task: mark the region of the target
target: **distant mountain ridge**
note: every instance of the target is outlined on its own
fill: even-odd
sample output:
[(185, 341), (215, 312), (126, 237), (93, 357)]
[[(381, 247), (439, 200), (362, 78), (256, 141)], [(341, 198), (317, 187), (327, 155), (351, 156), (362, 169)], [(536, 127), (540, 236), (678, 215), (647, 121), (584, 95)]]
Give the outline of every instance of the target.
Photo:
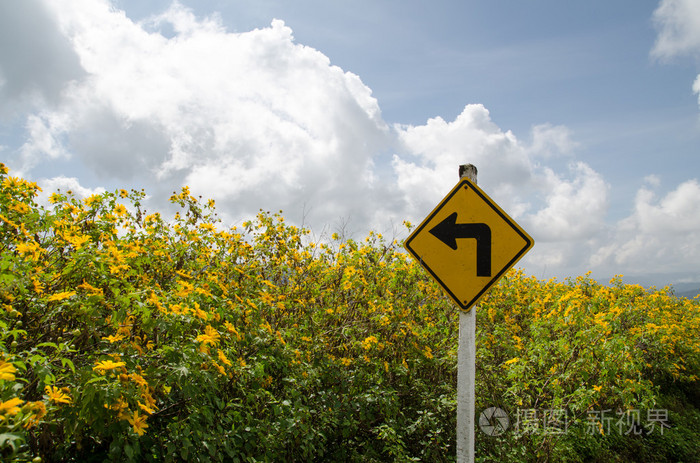
[(673, 291), (676, 296), (680, 297), (693, 298), (700, 294), (700, 285), (697, 283), (679, 283), (677, 284), (672, 284)]
[(700, 289), (696, 289), (694, 290), (680, 291), (675, 293), (676, 296), (680, 297), (684, 297), (692, 299), (699, 295), (700, 295)]

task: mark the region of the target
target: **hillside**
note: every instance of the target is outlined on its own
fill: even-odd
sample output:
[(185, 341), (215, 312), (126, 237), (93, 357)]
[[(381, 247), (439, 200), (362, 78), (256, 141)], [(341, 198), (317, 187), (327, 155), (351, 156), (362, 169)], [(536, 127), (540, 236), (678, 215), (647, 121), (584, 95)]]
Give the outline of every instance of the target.
[[(216, 219), (214, 201), (201, 202), (185, 188), (170, 199), (181, 211), (170, 221), (141, 207), (145, 192), (119, 190), (79, 200), (69, 192), (54, 192), (48, 209), (36, 205), (37, 185), (9, 176), (2, 165), (0, 182), (0, 451), (5, 461), (245, 461), (254, 462), (299, 461), (454, 461), (457, 311), (427, 274), (393, 242), (373, 232), (360, 242), (332, 237), (325, 242), (311, 242), (309, 232), (286, 223), (282, 215), (262, 212), (239, 228), (224, 229)], [(615, 279), (604, 286), (583, 275), (566, 281), (544, 281), (513, 270), (480, 303), (477, 314), (477, 411), (497, 406), (511, 418), (502, 435), (488, 435), (477, 428), (477, 455), (483, 462), (510, 461), (698, 461), (700, 433), (700, 303), (671, 296), (670, 289), (650, 290)]]

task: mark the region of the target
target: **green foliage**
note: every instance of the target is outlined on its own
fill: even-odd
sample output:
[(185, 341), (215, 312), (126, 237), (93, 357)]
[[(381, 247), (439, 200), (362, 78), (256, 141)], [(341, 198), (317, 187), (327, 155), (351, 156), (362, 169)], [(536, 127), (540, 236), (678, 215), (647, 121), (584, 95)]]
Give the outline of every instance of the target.
[[(457, 311), (430, 278), (393, 242), (374, 232), (361, 242), (333, 237), (322, 244), (312, 242), (308, 231), (286, 224), (280, 214), (262, 213), (239, 228), (225, 229), (216, 218), (213, 200), (203, 204), (185, 188), (170, 199), (180, 210), (171, 221), (142, 209), (143, 192), (121, 190), (79, 200), (69, 192), (52, 194), (48, 210), (35, 203), (38, 186), (8, 175), (3, 165), (0, 174), (0, 450), (5, 460), (82, 461), (436, 461), (454, 461)], [(584, 277), (563, 283), (539, 281), (512, 271), (482, 302), (478, 312), (477, 391), (478, 409), (499, 405), (514, 419), (523, 410), (565, 410), (569, 425), (565, 433), (516, 432), (515, 421), (503, 436), (492, 437), (476, 431), (479, 461), (623, 461), (644, 454), (647, 461), (697, 461), (698, 382), (700, 317), (697, 302), (673, 298), (667, 290), (649, 291), (614, 280), (609, 288)], [(590, 410), (668, 409), (668, 429), (634, 436), (590, 433)]]

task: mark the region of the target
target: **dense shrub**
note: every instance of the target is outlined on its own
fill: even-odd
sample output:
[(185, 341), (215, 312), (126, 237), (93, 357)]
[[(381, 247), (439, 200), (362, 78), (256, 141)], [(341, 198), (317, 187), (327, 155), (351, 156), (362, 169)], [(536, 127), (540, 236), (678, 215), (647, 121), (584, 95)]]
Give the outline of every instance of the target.
[[(180, 209), (171, 221), (143, 209), (144, 192), (121, 190), (80, 199), (68, 192), (51, 194), (49, 209), (36, 204), (37, 185), (9, 176), (2, 165), (0, 177), (0, 450), (5, 460), (82, 461), (454, 461), (457, 311), (426, 274), (392, 241), (374, 232), (361, 242), (334, 236), (316, 244), (308, 231), (285, 223), (281, 214), (262, 213), (239, 228), (224, 228), (216, 218), (213, 201), (201, 202), (185, 188), (170, 199)], [(564, 282), (544, 282), (512, 271), (485, 297), (478, 310), (477, 409), (497, 406), (507, 411), (513, 422), (502, 436), (488, 436), (476, 430), (479, 461), (628, 461), (644, 454), (647, 461), (697, 461), (698, 391), (700, 314), (698, 303), (673, 297), (668, 289), (653, 291), (615, 281), (606, 287), (584, 277)], [(609, 433), (611, 421), (590, 419), (592, 410), (640, 410), (642, 434)], [(664, 434), (643, 429), (649, 410), (666, 410)], [(546, 411), (561, 410), (567, 426), (549, 429), (537, 426)]]

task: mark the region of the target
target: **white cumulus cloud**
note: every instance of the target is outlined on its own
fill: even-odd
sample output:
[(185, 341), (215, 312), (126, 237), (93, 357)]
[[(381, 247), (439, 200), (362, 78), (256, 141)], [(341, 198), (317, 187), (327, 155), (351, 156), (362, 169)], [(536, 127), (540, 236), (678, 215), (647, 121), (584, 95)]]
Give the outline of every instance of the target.
[[(657, 39), (652, 51), (652, 56), (662, 59), (668, 59), (675, 56), (688, 55), (700, 58), (700, 3), (696, 0), (662, 0), (652, 16), (658, 31)], [(699, 105), (700, 103), (700, 73), (692, 86), (693, 91), (699, 95)]]
[(662, 58), (666, 58), (683, 54), (700, 54), (700, 4), (695, 0), (662, 0), (653, 15), (653, 20), (658, 30), (658, 36), (652, 51), (653, 55)]
[[(417, 125), (386, 124), (371, 90), (357, 75), (333, 65), (323, 52), (296, 42), (292, 30), (280, 19), (265, 27), (247, 32), (229, 33), (218, 16), (198, 17), (176, 1), (166, 10), (137, 24), (107, 0), (28, 1), (10, 15), (15, 18), (35, 14), (34, 20), (22, 19), (27, 28), (0, 29), (0, 102), (8, 109), (0, 117), (23, 119), (23, 141), (17, 146), (2, 140), (2, 153), (21, 174), (38, 179), (47, 193), (56, 188), (70, 189), (81, 196), (101, 191), (101, 183), (147, 189), (150, 209), (165, 209), (171, 192), (189, 184), (194, 194), (217, 200), (217, 209), (229, 224), (251, 218), (259, 209), (282, 210), (290, 221), (304, 224), (320, 232), (341, 222), (351, 232), (363, 233), (372, 228), (386, 231), (406, 219), (416, 223), (423, 219), (457, 181), (457, 167), (468, 162), (478, 166), (478, 184), (534, 237), (537, 245), (522, 262), (537, 276), (576, 275), (591, 269), (610, 274), (642, 266), (651, 256), (665, 269), (691, 268), (699, 256), (700, 231), (697, 181), (687, 181), (660, 199), (655, 193), (662, 180), (652, 175), (637, 195), (633, 215), (618, 223), (607, 224), (610, 184), (588, 164), (576, 158), (576, 136), (567, 127), (547, 123), (534, 125), (530, 135), (522, 140), (498, 125), (483, 105), (469, 103), (453, 121), (435, 117)], [(26, 52), (31, 52), (29, 37), (52, 52), (50, 59), (17, 67), (21, 57), (1, 44), (16, 36)], [(685, 52), (692, 40), (659, 36), (658, 50)], [(656, 20), (668, 27), (659, 17), (679, 18), (658, 8)], [(693, 9), (684, 2), (661, 2)], [(13, 21), (0, 17), (0, 27)], [(694, 37), (692, 30), (678, 36)]]
[(619, 222), (615, 228), (615, 233), (607, 244), (592, 256), (592, 262), (598, 265), (628, 270), (631, 274), (687, 272), (686, 277), (700, 278), (700, 274), (697, 270), (697, 263), (700, 259), (700, 185), (697, 180), (690, 180), (682, 183), (660, 199), (653, 189), (660, 186), (655, 178), (650, 187), (644, 186), (638, 190), (632, 215)]
[[(178, 3), (142, 24), (136, 24), (105, 1), (73, 0), (73, 7), (48, 3), (62, 31), (69, 39), (87, 76), (64, 87), (60, 106), (31, 116), (23, 153), (25, 164), (34, 165), (41, 153), (52, 158), (68, 151), (100, 175), (130, 180), (157, 179), (164, 190), (188, 183), (197, 193), (215, 198), (241, 215), (254, 213), (258, 208), (284, 208), (299, 213), (304, 205), (325, 222), (346, 215), (368, 220), (371, 213), (360, 207), (338, 208), (340, 200), (354, 197), (357, 205), (372, 203), (375, 176), (371, 173), (375, 156), (388, 146), (389, 127), (382, 121), (378, 104), (358, 76), (330, 64), (330, 60), (317, 50), (295, 43), (291, 29), (280, 20), (273, 20), (270, 27), (242, 33), (228, 33), (216, 17), (199, 19)], [(158, 32), (165, 22), (176, 32), (168, 38)]]

